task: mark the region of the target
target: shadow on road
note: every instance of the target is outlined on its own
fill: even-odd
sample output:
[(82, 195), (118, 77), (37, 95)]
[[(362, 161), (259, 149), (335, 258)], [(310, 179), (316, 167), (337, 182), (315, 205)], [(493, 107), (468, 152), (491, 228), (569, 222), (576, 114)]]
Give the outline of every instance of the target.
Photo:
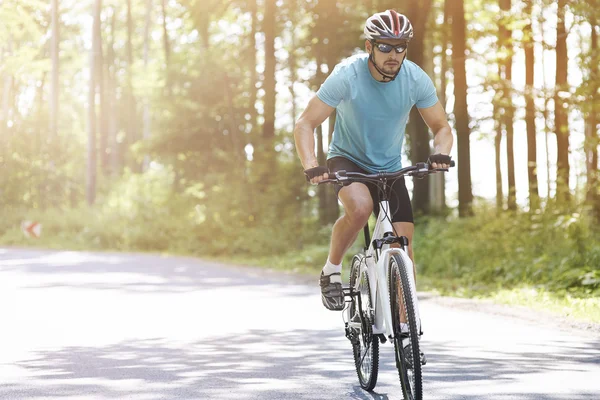
[[(78, 394), (85, 395), (101, 394), (103, 398), (218, 399), (336, 399), (387, 400), (387, 394), (368, 393), (361, 390), (356, 379), (349, 343), (335, 331), (307, 331), (280, 332), (256, 330), (232, 337), (221, 337), (176, 347), (162, 339), (130, 341), (107, 347), (68, 347), (55, 351), (38, 352), (35, 358), (20, 362), (18, 366), (24, 368), (35, 378), (27, 387), (16, 385), (0, 385), (0, 399), (27, 399), (38, 396), (51, 395), (61, 397)], [(339, 393), (339, 386), (345, 387), (346, 393)]]
[[(24, 368), (32, 378), (26, 387), (14, 384), (0, 386), (0, 399), (25, 399), (50, 395), (61, 397), (78, 394), (105, 398), (212, 399), (338, 399), (383, 400), (400, 398), (400, 387), (396, 375), (391, 348), (388, 344), (381, 348), (381, 370), (387, 377), (394, 376), (394, 386), (383, 384), (376, 387), (385, 393), (366, 393), (358, 387), (349, 345), (337, 330), (323, 331), (306, 330), (283, 332), (260, 330), (253, 330), (230, 337), (219, 337), (194, 343), (174, 345), (163, 339), (128, 341), (106, 347), (68, 347), (53, 351), (38, 352), (35, 358), (20, 362), (18, 366)], [(487, 352), (485, 357), (455, 356), (461, 351), (456, 344), (432, 345), (426, 346), (429, 362), (425, 369), (424, 388), (442, 387), (473, 382), (467, 386), (479, 385), (478, 381), (504, 382), (508, 393), (513, 395), (485, 397), (494, 399), (589, 400), (598, 394), (579, 392), (566, 395), (552, 394), (513, 393), (511, 386), (520, 375), (559, 369), (555, 360), (563, 359), (562, 366), (569, 365), (575, 371), (584, 364), (598, 364), (600, 359), (600, 341), (591, 341), (575, 346), (566, 342), (560, 352), (552, 354), (528, 353), (513, 355)], [(475, 400), (483, 397), (467, 394), (447, 394), (446, 400)]]

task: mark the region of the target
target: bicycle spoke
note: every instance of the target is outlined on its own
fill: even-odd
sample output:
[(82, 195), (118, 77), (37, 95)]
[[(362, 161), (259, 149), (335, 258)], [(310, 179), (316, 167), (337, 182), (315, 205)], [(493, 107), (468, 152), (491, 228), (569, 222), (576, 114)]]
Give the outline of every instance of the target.
[(352, 336), (356, 339), (353, 343), (353, 349), (355, 365), (361, 387), (366, 390), (372, 390), (375, 386), (377, 379), (378, 372), (379, 354), (378, 341), (372, 337), (372, 324), (370, 314), (372, 309), (371, 304), (369, 281), (365, 270), (361, 268), (362, 258), (356, 256), (353, 260), (350, 276), (350, 285), (358, 290), (357, 296), (353, 297), (350, 310), (352, 315), (351, 322), (355, 323), (349, 329), (353, 329)]

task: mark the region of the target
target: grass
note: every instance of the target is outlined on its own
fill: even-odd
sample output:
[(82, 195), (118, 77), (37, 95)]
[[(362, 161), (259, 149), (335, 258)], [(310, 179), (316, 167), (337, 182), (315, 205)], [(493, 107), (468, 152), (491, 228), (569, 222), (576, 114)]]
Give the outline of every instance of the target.
[(550, 312), (558, 317), (563, 317), (586, 323), (600, 324), (600, 297), (594, 295), (586, 296), (581, 293), (570, 293), (565, 290), (549, 290), (542, 287), (524, 284), (516, 287), (506, 288), (499, 288), (480, 284), (469, 287), (456, 280), (441, 279), (428, 276), (420, 276), (417, 285), (420, 290), (443, 296), (488, 300), (498, 304), (527, 307), (533, 310)]

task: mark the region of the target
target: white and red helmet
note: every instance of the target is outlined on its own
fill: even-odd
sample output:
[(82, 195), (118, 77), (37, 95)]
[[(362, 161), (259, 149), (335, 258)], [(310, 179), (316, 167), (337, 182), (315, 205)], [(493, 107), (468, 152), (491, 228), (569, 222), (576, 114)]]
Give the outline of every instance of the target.
[(413, 29), (411, 24), (407, 17), (393, 10), (385, 10), (387, 11), (377, 13), (368, 18), (365, 25), (364, 30), (365, 37), (369, 40), (386, 39), (402, 39), (408, 41), (413, 37)]

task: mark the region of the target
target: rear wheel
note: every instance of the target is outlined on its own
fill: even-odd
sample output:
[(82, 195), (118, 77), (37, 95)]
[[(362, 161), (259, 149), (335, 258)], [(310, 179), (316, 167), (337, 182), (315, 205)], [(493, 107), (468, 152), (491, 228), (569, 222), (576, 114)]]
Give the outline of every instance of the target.
[(389, 265), (389, 284), (396, 364), (399, 374), (404, 400), (422, 400), (422, 373), (420, 356), (419, 335), (417, 328), (415, 308), (416, 302), (411, 291), (407, 267), (398, 254), (392, 254)]
[(371, 303), (370, 289), (368, 276), (365, 270), (360, 268), (363, 258), (360, 256), (354, 256), (350, 273), (350, 286), (360, 291), (360, 295), (362, 310), (361, 314), (358, 304), (358, 298), (354, 296), (350, 305), (349, 320), (355, 365), (360, 384), (363, 389), (370, 391), (375, 387), (378, 375), (379, 357), (379, 343), (377, 338), (373, 335), (372, 326), (373, 322), (374, 308)]

